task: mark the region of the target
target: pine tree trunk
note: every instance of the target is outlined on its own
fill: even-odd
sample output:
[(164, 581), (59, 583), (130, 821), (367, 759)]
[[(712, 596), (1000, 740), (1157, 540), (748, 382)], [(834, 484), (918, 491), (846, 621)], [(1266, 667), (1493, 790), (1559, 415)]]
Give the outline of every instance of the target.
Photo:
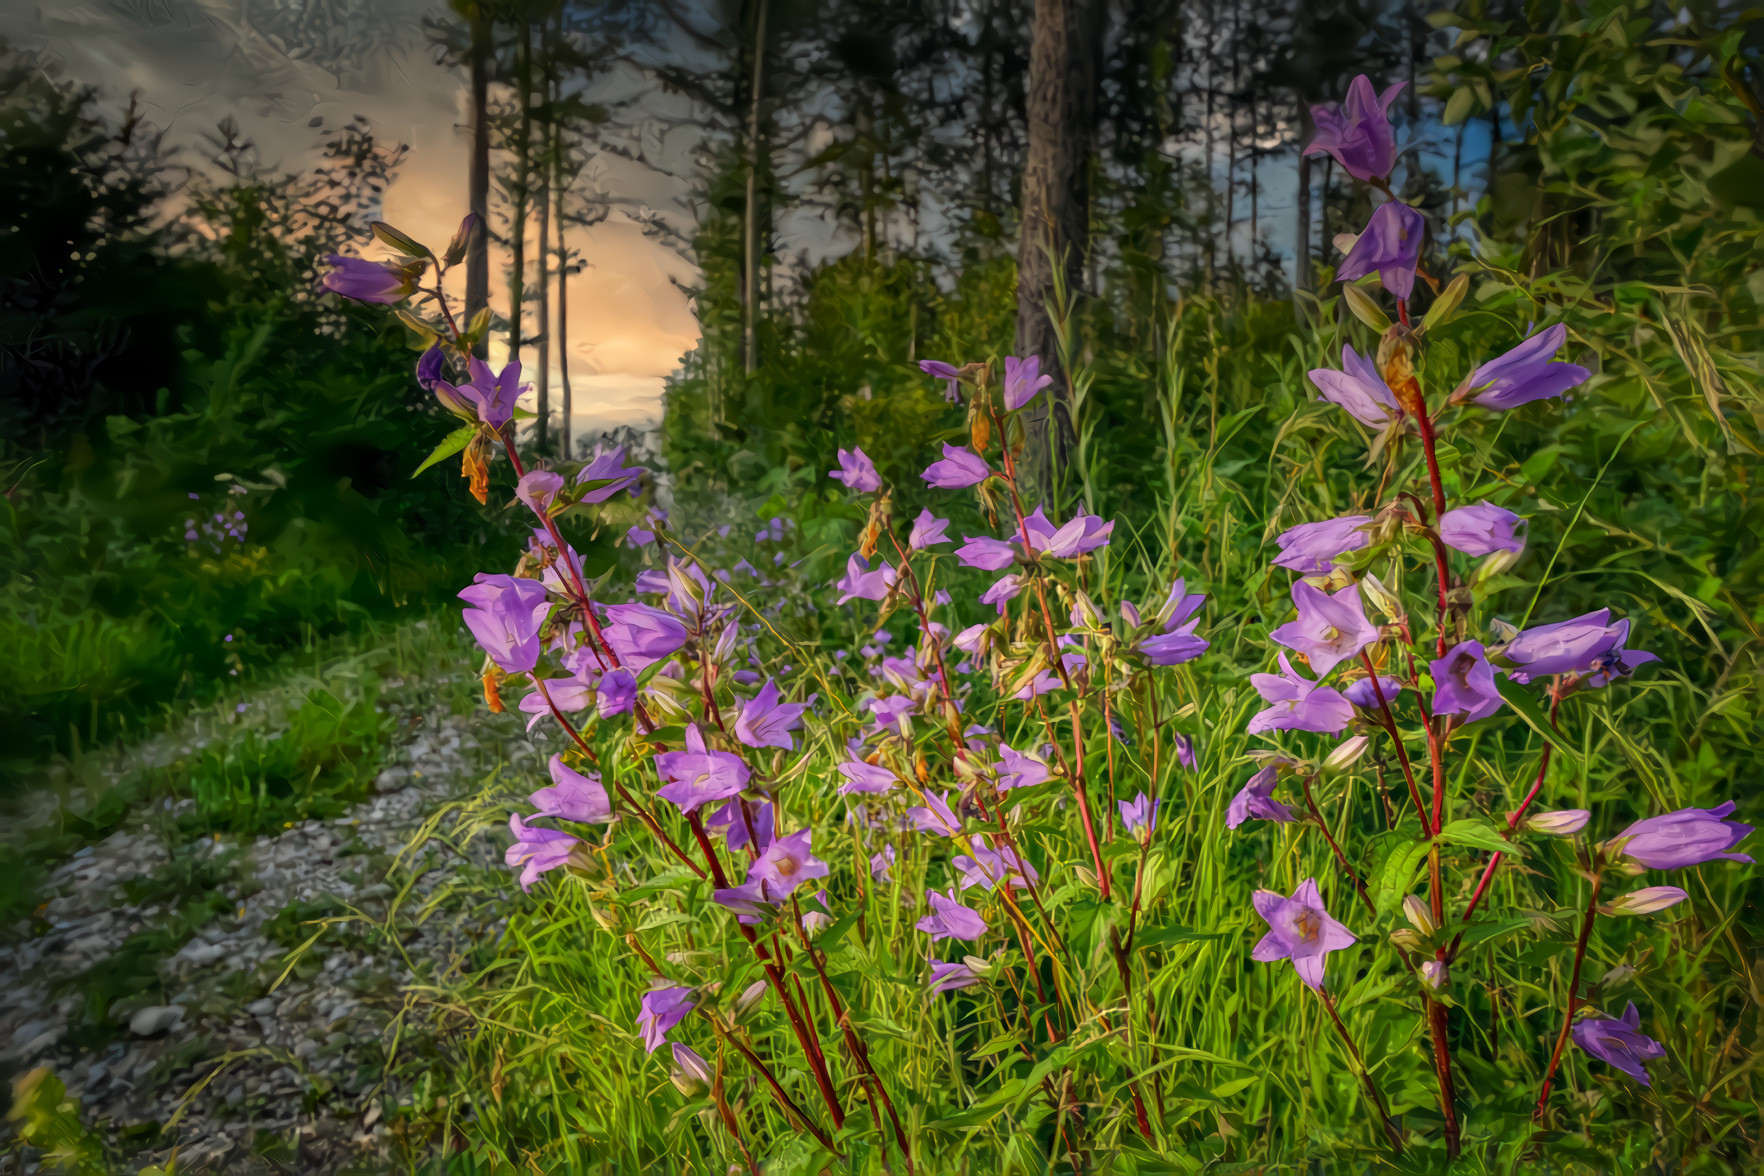
[[(555, 119), (552, 124), (552, 140), (551, 157), (555, 190), (556, 260), (557, 305), (556, 312), (557, 350), (561, 392), (560, 451), (564, 460), (573, 459), (572, 434), (573, 399), (569, 370), (570, 362), (567, 325), (567, 281), (569, 274), (569, 258), (566, 241), (566, 174), (561, 129)], [(561, 96), (554, 80), (552, 96), (554, 102)]]
[[(488, 200), (490, 175), (489, 158), (490, 133), (487, 107), (488, 97), (489, 61), (493, 29), (481, 2), (473, 6), (470, 23), (470, 44), (471, 144), (468, 177), (468, 207), (478, 219), (478, 230), (469, 243), (466, 259), (465, 319), (460, 326), (465, 327), (488, 303), (489, 251)], [(481, 341), (477, 352), (484, 354), (484, 346)]]
[(508, 332), (509, 362), (519, 361), (522, 349), (525, 283), (525, 231), (528, 213), (528, 186), (530, 175), (531, 117), (531, 27), (523, 22), (520, 32), (521, 42), (518, 76), (519, 121), (513, 174), (511, 181), (513, 200), (509, 237), (511, 246), (510, 313)]
[(751, 375), (758, 367), (757, 325), (759, 293), (758, 270), (760, 262), (758, 193), (758, 172), (761, 165), (761, 120), (768, 0), (760, 0), (752, 48), (751, 94), (747, 135), (749, 154), (746, 178), (743, 220), (743, 329), (742, 346), (744, 371)]
[[(541, 453), (546, 452), (549, 435), (550, 399), (550, 306), (547, 244), (550, 234), (550, 201), (548, 160), (542, 159), (537, 174), (536, 207), (537, 323), (536, 421), (537, 443)], [(543, 137), (548, 143), (551, 136), (547, 132)]]
[(1087, 240), (1089, 162), (1094, 126), (1093, 0), (1036, 0), (1027, 95), (1028, 146), (1022, 186), (1022, 222), (1018, 259), (1017, 355), (1040, 357), (1042, 373), (1053, 375), (1052, 398), (1039, 398), (1027, 418), (1027, 464), (1046, 491), (1055, 463), (1063, 463), (1073, 444), (1069, 376), (1060, 366), (1052, 311), (1057, 263), (1068, 294), (1077, 292), (1084, 270)]
[(1314, 134), (1314, 125), (1308, 104), (1301, 98), (1298, 104), (1300, 132), (1297, 161), (1297, 193), (1295, 207), (1295, 265), (1293, 285), (1294, 292), (1309, 291), (1312, 279), (1311, 266), (1312, 216), (1311, 159), (1302, 152)]

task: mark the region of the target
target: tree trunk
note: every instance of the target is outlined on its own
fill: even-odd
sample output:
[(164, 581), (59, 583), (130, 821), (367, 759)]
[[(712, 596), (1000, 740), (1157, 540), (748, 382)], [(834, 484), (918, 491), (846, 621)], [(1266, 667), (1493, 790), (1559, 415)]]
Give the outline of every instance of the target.
[[(540, 452), (547, 451), (550, 408), (550, 306), (547, 244), (550, 234), (549, 159), (542, 159), (537, 175), (536, 207), (537, 321), (537, 366), (536, 379), (537, 441)], [(544, 133), (544, 141), (549, 143), (551, 135)]]
[(761, 165), (761, 121), (766, 33), (768, 7), (767, 0), (759, 0), (752, 50), (751, 93), (747, 134), (749, 154), (745, 188), (743, 231), (743, 330), (742, 343), (744, 371), (751, 375), (758, 367), (757, 326), (759, 294), (758, 269), (760, 263), (757, 173)]
[(528, 186), (530, 175), (531, 115), (531, 26), (523, 20), (520, 31), (521, 43), (517, 84), (520, 116), (511, 184), (513, 203), (509, 236), (511, 247), (510, 312), (508, 343), (509, 362), (519, 361), (522, 349), (525, 282), (525, 230), (528, 212)]
[[(470, 23), (471, 150), (468, 175), (468, 208), (478, 219), (478, 230), (469, 242), (466, 259), (465, 326), (488, 305), (489, 251), (488, 203), (490, 173), (489, 160), (490, 134), (487, 106), (490, 52), (493, 29), (482, 4), (473, 6)], [(486, 351), (481, 340), (476, 351), (482, 356)]]
[[(567, 342), (567, 281), (569, 274), (569, 258), (566, 241), (566, 174), (561, 127), (554, 119), (551, 128), (552, 137), (551, 158), (555, 189), (556, 261), (557, 303), (556, 314), (557, 348), (561, 395), (560, 450), (564, 460), (573, 459), (572, 434), (573, 399), (569, 373), (570, 359)], [(561, 96), (554, 82), (552, 97), (554, 102)]]
[(1036, 0), (1026, 107), (1028, 143), (1022, 186), (1022, 222), (1019, 246), (1016, 348), (1019, 357), (1039, 356), (1042, 372), (1054, 376), (1051, 398), (1039, 398), (1027, 418), (1028, 464), (1046, 491), (1055, 464), (1063, 461), (1073, 445), (1069, 376), (1060, 366), (1053, 315), (1057, 263), (1068, 295), (1076, 292), (1082, 277), (1087, 241), (1089, 163), (1094, 125), (1093, 0)]

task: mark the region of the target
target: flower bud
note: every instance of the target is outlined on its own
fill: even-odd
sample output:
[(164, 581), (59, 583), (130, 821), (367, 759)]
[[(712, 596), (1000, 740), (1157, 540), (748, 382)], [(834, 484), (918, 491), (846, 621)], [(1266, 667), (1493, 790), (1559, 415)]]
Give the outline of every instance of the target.
[(1099, 629), (1103, 627), (1101, 614), (1094, 602), (1080, 589), (1075, 594), (1075, 599), (1071, 611), (1071, 620), (1074, 627)]
[(1404, 611), (1400, 599), (1380, 582), (1375, 575), (1368, 572), (1361, 574), (1358, 581), (1364, 596), (1388, 621), (1397, 622), (1404, 618)]
[(1391, 933), (1389, 939), (1392, 944), (1400, 949), (1410, 951), (1419, 951), (1425, 946), (1421, 937), (1412, 930), (1406, 928), (1402, 928)]
[(1423, 963), (1420, 970), (1423, 980), (1436, 992), (1444, 990), (1449, 982), (1448, 967), (1444, 961), (1433, 959)]
[(1609, 913), (1614, 915), (1633, 916), (1652, 914), (1678, 904), (1688, 898), (1687, 891), (1671, 886), (1653, 886), (1643, 888), (1615, 899), (1607, 908)]
[(1418, 895), (1407, 895), (1402, 905), (1405, 916), (1423, 936), (1432, 936), (1436, 929), (1426, 903)]
[(1369, 745), (1368, 736), (1359, 735), (1348, 739), (1336, 747), (1323, 761), (1323, 769), (1330, 771), (1341, 771), (1350, 766), (1362, 756)]
[(709, 1063), (689, 1047), (679, 1043), (671, 1043), (675, 1067), (670, 1074), (670, 1079), (685, 1097), (693, 1097), (712, 1083), (712, 1074)]
[(1478, 567), (1473, 578), (1479, 582), (1484, 582), (1509, 570), (1524, 556), (1524, 548), (1518, 550), (1502, 549), (1488, 556)]
[(755, 982), (747, 987), (736, 1000), (733, 1006), (733, 1015), (738, 1019), (744, 1017), (754, 1009), (766, 995), (768, 990), (767, 981), (761, 980)]
[(1536, 814), (1526, 819), (1524, 826), (1526, 831), (1556, 836), (1564, 836), (1578, 832), (1586, 825), (1590, 817), (1589, 810), (1571, 809), (1552, 811)]
[(1129, 601), (1123, 600), (1120, 604), (1120, 614), (1131, 629), (1138, 629), (1142, 624), (1142, 618), (1136, 606)]

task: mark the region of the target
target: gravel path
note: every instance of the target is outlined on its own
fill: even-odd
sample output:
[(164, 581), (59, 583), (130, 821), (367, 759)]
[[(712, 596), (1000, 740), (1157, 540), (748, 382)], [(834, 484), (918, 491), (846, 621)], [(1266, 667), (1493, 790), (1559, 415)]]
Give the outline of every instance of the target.
[[(78, 852), (54, 870), (46, 904), (0, 941), (0, 1065), (19, 1082), (44, 1066), (65, 1084), (86, 1127), (134, 1165), (165, 1162), (175, 1145), (179, 1173), (386, 1171), (395, 1144), (381, 1110), (410, 1101), (410, 1067), (388, 1063), (421, 1055), (446, 1030), (407, 989), (454, 965), (463, 937), (495, 933), (498, 923), (418, 915), (460, 856), (440, 839), (409, 847), (428, 813), (474, 787), (500, 758), (527, 759), (530, 746), (481, 747), (462, 717), (442, 719), (396, 751), (375, 782), (377, 794), (334, 821), (306, 821), (272, 837), (243, 840), (222, 835), (180, 843), (164, 833), (191, 801), (171, 802)], [(127, 987), (132, 958), (157, 971), (160, 988), (117, 996), (104, 1024), (83, 1020), (93, 974), (110, 966)], [(40, 1171), (30, 1152), (14, 1147), (0, 1157), (0, 1173)], [(495, 861), (495, 844), (478, 838), (467, 852), (480, 865)], [(209, 906), (189, 917), (192, 885)]]

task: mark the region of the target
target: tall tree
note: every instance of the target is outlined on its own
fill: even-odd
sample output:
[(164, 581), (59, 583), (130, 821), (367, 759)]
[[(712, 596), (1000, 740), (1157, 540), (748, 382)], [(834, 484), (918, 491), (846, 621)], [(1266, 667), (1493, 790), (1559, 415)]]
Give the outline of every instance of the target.
[(1028, 148), (1023, 175), (1018, 264), (1016, 349), (1019, 357), (1039, 357), (1042, 371), (1053, 376), (1052, 397), (1038, 399), (1028, 419), (1030, 463), (1044, 483), (1050, 480), (1054, 462), (1063, 461), (1073, 442), (1069, 377), (1060, 360), (1055, 319), (1059, 288), (1075, 297), (1082, 279), (1088, 238), (1089, 184), (1094, 132), (1098, 0), (1035, 0), (1027, 99)]
[(486, 0), (460, 0), (469, 31), (468, 59), (470, 83), (471, 139), (468, 175), (468, 208), (477, 219), (477, 230), (470, 240), (466, 260), (465, 316), (468, 324), (488, 306), (489, 243), (488, 200), (489, 196), (491, 128), (488, 109), (488, 97), (494, 31)]

